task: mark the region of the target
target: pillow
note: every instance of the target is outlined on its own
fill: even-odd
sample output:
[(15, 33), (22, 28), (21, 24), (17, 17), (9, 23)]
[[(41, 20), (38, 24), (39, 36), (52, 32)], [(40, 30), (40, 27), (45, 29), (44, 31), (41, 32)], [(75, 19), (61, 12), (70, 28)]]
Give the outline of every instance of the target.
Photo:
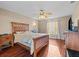
[(16, 34), (23, 34), (25, 32), (16, 32)]
[(25, 33), (31, 33), (31, 31), (25, 31)]
[(24, 34), (14, 34), (14, 38), (15, 36), (14, 41), (15, 43), (20, 41), (24, 36)]

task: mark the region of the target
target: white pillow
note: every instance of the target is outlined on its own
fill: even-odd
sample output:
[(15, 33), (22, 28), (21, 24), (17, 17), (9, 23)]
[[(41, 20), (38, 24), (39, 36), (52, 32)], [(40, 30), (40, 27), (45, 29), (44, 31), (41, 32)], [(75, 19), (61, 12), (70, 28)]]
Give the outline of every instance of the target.
[(24, 32), (18, 32), (15, 34), (13, 35), (18, 39), (19, 37), (19, 39), (24, 37), (28, 38), (32, 38), (33, 34), (32, 36), (32, 32), (28, 31)]
[(16, 34), (23, 34), (25, 32), (16, 32)]

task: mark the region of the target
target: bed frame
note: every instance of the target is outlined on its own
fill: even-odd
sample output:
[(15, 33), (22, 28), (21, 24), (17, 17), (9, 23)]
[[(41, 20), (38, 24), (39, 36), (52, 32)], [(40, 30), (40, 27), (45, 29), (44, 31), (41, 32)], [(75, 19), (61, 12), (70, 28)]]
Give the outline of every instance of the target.
[[(37, 56), (37, 53), (45, 46), (49, 44), (49, 35), (44, 35), (40, 37), (33, 38), (34, 44), (34, 51), (33, 55), (36, 56)], [(11, 22), (12, 26), (12, 34), (15, 34), (17, 32), (22, 32), (29, 31), (29, 24), (20, 23), (16, 22)], [(27, 47), (21, 44), (22, 46), (26, 48)], [(29, 49), (30, 49), (30, 48), (29, 47)]]

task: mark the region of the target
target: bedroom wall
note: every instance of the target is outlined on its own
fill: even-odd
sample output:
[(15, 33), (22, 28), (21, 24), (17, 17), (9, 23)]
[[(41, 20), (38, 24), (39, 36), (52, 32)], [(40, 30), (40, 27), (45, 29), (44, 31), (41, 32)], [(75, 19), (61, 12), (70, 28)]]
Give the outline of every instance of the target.
[[(37, 21), (35, 21), (32, 19), (28, 17), (21, 15), (17, 13), (13, 12), (0, 8), (0, 34), (9, 33), (11, 33), (11, 29), (12, 31), (11, 26), (11, 22), (19, 22), (29, 24), (29, 29), (32, 30), (34, 29), (37, 30)], [(34, 28), (33, 23), (34, 21), (36, 24), (36, 26)]]

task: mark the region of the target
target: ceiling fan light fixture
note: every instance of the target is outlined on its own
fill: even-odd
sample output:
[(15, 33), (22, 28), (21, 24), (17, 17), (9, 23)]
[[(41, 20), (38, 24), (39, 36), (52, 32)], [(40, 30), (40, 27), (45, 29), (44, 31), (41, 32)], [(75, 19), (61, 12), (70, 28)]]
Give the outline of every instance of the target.
[(46, 19), (50, 16), (48, 15), (51, 15), (51, 13), (47, 12), (44, 10), (40, 10), (40, 12), (38, 18), (41, 19)]

